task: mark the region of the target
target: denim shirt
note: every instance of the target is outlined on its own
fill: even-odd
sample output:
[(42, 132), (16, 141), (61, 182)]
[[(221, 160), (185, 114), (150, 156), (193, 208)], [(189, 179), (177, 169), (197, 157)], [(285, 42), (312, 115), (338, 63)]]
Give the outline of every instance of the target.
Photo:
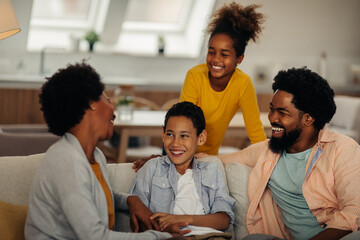
[[(135, 178), (133, 185), (130, 190), (130, 194), (137, 195), (152, 212), (161, 212), (173, 214), (174, 205), (177, 193), (178, 174), (175, 166), (167, 156), (150, 159), (138, 172)], [(211, 214), (219, 212), (226, 212), (230, 218), (230, 222), (233, 223), (234, 219), (234, 215), (232, 208), (234, 207), (235, 201), (228, 193), (224, 182), (224, 178), (216, 162), (202, 162), (194, 158), (192, 162), (194, 183), (198, 194), (202, 202), (204, 208), (205, 214)]]

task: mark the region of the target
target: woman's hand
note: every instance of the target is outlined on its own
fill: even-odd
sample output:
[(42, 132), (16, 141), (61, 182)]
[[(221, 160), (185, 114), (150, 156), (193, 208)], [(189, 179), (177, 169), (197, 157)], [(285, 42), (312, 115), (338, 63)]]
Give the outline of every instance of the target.
[(156, 220), (159, 226), (161, 231), (163, 231), (172, 225), (178, 223), (182, 222), (183, 223), (189, 223), (191, 219), (191, 216), (189, 215), (178, 215), (170, 214), (159, 212), (157, 212), (150, 217), (150, 219)]
[(135, 171), (136, 172), (149, 160), (153, 158), (160, 157), (163, 155), (152, 155), (149, 157), (136, 160), (133, 162), (133, 166), (132, 167)]
[(131, 223), (131, 227), (134, 232), (145, 231), (150, 229), (159, 230), (160, 230), (159, 226), (155, 220), (150, 218), (153, 214), (143, 203), (137, 196), (129, 196), (127, 200), (127, 202), (129, 209)]

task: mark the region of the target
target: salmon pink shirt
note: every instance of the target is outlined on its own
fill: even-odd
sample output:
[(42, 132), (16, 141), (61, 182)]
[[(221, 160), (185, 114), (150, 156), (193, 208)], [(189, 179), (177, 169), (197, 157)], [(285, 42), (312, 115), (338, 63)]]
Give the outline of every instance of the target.
[[(360, 146), (352, 138), (333, 132), (326, 128), (319, 133), (319, 140), (312, 150), (307, 161), (304, 174), (305, 180), (302, 188), (304, 197), (309, 207), (321, 226), (344, 230), (358, 231), (360, 224)], [(282, 238), (290, 239), (290, 235), (281, 218), (280, 210), (273, 199), (267, 185), (269, 179), (281, 154), (276, 154), (271, 151), (268, 146), (269, 140), (252, 145), (238, 153), (237, 157), (237, 161), (253, 167), (249, 177), (248, 192), (250, 203), (246, 218), (246, 222), (249, 233), (261, 233), (268, 234)]]

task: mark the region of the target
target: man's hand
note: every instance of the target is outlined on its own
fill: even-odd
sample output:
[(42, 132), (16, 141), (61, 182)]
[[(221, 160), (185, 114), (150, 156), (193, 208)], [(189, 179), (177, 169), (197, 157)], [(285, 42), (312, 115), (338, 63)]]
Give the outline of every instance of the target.
[(136, 172), (149, 160), (153, 158), (160, 157), (163, 155), (151, 155), (150, 157), (139, 159), (134, 161), (133, 164), (132, 168), (135, 169), (135, 173)]
[(129, 208), (131, 224), (131, 227), (134, 232), (145, 231), (150, 229), (159, 230), (161, 230), (160, 229), (156, 221), (152, 219), (150, 219), (150, 217), (153, 213), (147, 208), (137, 196), (129, 196), (127, 200), (127, 203)]

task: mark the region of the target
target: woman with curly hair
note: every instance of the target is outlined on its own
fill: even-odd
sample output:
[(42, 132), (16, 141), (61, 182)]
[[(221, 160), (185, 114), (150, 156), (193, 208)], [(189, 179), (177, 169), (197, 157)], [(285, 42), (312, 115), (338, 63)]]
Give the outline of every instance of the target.
[(255, 89), (250, 77), (236, 67), (244, 60), (244, 52), (248, 42), (253, 39), (254, 43), (258, 38), (262, 30), (262, 25), (265, 19), (263, 14), (256, 12), (257, 5), (251, 5), (244, 7), (239, 4), (233, 2), (225, 5), (213, 14), (212, 19), (207, 30), (210, 35), (206, 63), (196, 66), (189, 70), (185, 79), (181, 92), (180, 101), (189, 101), (202, 108), (206, 119), (208, 136), (208, 140), (205, 145), (199, 147), (198, 152), (202, 152), (213, 155), (216, 155), (222, 143), (226, 130), (232, 118), (240, 108), (243, 114), (246, 128), (251, 144), (265, 140), (266, 136), (260, 118)]
[(171, 238), (170, 234), (151, 230), (143, 233), (123, 233), (112, 231), (115, 218), (115, 209), (129, 209), (135, 232), (139, 229), (139, 223), (158, 229), (156, 223), (149, 222), (151, 211), (145, 207), (139, 198), (135, 196), (116, 194), (112, 192), (106, 168), (106, 160), (104, 154), (96, 147), (97, 141), (108, 139), (112, 136), (115, 116), (112, 104), (104, 92), (104, 86), (98, 74), (91, 66), (81, 62), (59, 70), (44, 83), (39, 96), (41, 107), (50, 132), (63, 137), (49, 148), (39, 166), (35, 175), (30, 195), (28, 211), (25, 228), (26, 239), (139, 239), (164, 239)]

